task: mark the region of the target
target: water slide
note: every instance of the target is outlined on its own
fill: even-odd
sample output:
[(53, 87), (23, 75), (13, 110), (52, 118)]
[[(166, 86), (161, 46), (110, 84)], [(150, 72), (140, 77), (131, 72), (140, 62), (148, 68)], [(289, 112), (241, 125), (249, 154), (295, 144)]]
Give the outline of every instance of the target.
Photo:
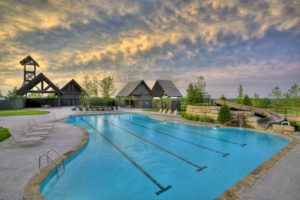
[(259, 126), (262, 128), (268, 128), (270, 125), (275, 124), (280, 124), (284, 119), (283, 115), (269, 111), (265, 109), (256, 107), (243, 105), (228, 101), (220, 99), (216, 99), (212, 101), (217, 105), (225, 105), (225, 104), (230, 107), (230, 109), (238, 110), (243, 111), (248, 111), (256, 113), (254, 114), (261, 117), (258, 121), (257, 120)]

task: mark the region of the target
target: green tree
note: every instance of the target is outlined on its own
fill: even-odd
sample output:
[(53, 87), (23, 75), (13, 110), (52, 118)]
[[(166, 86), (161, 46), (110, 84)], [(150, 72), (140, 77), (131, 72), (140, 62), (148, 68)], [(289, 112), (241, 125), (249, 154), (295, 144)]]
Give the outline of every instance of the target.
[(203, 76), (198, 77), (198, 78), (196, 83), (191, 83), (188, 85), (187, 92), (187, 96), (186, 101), (188, 105), (194, 104), (201, 103), (204, 101), (204, 95), (206, 94), (205, 90), (206, 86), (206, 84), (205, 80)]
[(248, 95), (245, 95), (243, 99), (243, 105), (246, 105), (251, 106), (252, 104), (252, 102)]
[(27, 97), (32, 98), (41, 98), (42, 96), (42, 94), (38, 93), (29, 93), (27, 96)]
[(50, 94), (46, 96), (48, 97), (47, 98), (51, 99), (56, 98), (58, 97), (54, 94)]
[(272, 104), (271, 100), (268, 98), (261, 98), (263, 99), (259, 99), (259, 102), (257, 106), (256, 104), (256, 106), (264, 108), (270, 108)]
[(8, 91), (7, 96), (9, 98), (15, 98), (20, 97), (17, 93), (17, 87), (12, 88), (14, 89)]
[(0, 97), (3, 97), (2, 91), (0, 89)]
[(205, 88), (206, 90), (206, 82), (203, 76), (199, 76), (201, 77), (198, 77), (196, 87), (197, 85), (198, 90), (200, 94), (200, 98), (202, 96), (206, 93)]
[(271, 94), (269, 95), (273, 98), (275, 99), (279, 99), (283, 96), (282, 95), (281, 91), (279, 87), (274, 87), (272, 90)]
[(281, 109), (283, 105), (281, 104), (283, 103), (282, 100), (282, 95), (281, 91), (279, 87), (274, 87), (272, 90), (272, 91), (269, 96), (272, 98), (273, 98), (273, 108), (277, 109), (275, 110), (278, 111), (278, 109)]
[(217, 119), (219, 122), (224, 123), (231, 120), (231, 115), (229, 107), (226, 105), (222, 105), (219, 111)]
[(200, 99), (198, 95), (193, 83), (190, 83), (188, 86), (187, 90), (187, 94), (186, 101), (188, 105), (193, 105), (191, 104), (199, 103), (200, 101)]
[(90, 106), (90, 104), (91, 98), (89, 94), (83, 90), (82, 92), (81, 90), (80, 97), (80, 104), (83, 106)]
[(296, 84), (292, 85), (291, 87), (288, 91), (288, 93), (291, 98), (295, 98), (298, 97), (300, 93), (300, 89), (298, 85)]
[(243, 102), (244, 94), (244, 90), (242, 84), (239, 84), (238, 89), (238, 96), (236, 100), (236, 103), (242, 104)]
[(222, 100), (227, 100), (226, 96), (223, 94), (222, 95), (220, 98)]
[(94, 97), (98, 96), (99, 81), (96, 76), (93, 76), (92, 79), (89, 75), (85, 75), (83, 78), (83, 87), (85, 91), (89, 96)]
[(86, 106), (90, 106), (92, 96), (93, 97), (97, 97), (98, 95), (99, 85), (99, 81), (96, 76), (93, 76), (92, 79), (89, 75), (85, 75), (83, 78), (83, 83), (82, 83), (84, 91), (81, 92), (80, 97), (80, 101), (82, 105)]
[(261, 100), (259, 94), (255, 93), (254, 94), (254, 98), (252, 100), (252, 105), (255, 106), (259, 106)]
[(105, 101), (106, 101), (110, 100), (111, 96), (115, 91), (115, 88), (113, 82), (113, 77), (105, 77), (107, 78), (103, 78), (100, 82), (100, 92), (104, 100)]

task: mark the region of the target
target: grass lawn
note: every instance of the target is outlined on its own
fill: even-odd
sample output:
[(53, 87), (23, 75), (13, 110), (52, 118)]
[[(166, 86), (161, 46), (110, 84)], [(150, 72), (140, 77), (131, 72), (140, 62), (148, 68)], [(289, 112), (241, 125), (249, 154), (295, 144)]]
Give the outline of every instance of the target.
[[(287, 109), (287, 114), (290, 115), (296, 116), (300, 116), (300, 108), (296, 107), (292, 108), (294, 107), (291, 107)], [(284, 114), (285, 114), (286, 111), (285, 108), (280, 109), (270, 108), (268, 109), (266, 109), (277, 113)]]
[(11, 116), (26, 115), (38, 115), (45, 114), (49, 113), (49, 111), (33, 110), (2, 110), (4, 111), (0, 111), (0, 116)]
[(10, 134), (7, 128), (0, 128), (0, 142), (8, 138), (9, 136), (10, 138)]

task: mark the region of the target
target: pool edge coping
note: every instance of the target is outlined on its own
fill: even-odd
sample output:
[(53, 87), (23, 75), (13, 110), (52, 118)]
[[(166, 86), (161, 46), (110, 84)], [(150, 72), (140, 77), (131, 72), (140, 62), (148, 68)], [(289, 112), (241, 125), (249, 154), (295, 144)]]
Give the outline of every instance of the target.
[[(41, 169), (35, 174), (33, 175), (26, 185), (22, 195), (21, 200), (42, 200), (46, 199), (41, 195), (40, 189), (43, 183), (50, 174), (55, 170), (56, 166), (57, 165), (51, 164), (50, 164), (45, 167)], [(57, 164), (58, 165), (67, 160), (77, 153), (78, 152), (83, 148), (85, 147), (89, 140), (89, 134), (84, 128), (71, 124), (67, 123), (65, 124), (71, 125), (82, 130), (83, 135), (82, 136), (80, 142), (62, 155), (63, 159), (59, 158), (59, 157), (54, 160)]]
[[(298, 139), (292, 136), (274, 132), (269, 130), (261, 130), (251, 129), (245, 128), (245, 130), (249, 130), (262, 132), (267, 134), (271, 134), (276, 135), (287, 139), (291, 142), (284, 147), (274, 155), (260, 165), (252, 171), (231, 187), (223, 192), (220, 196), (215, 198), (217, 200), (236, 200), (240, 199), (243, 194), (249, 191), (256, 185), (257, 181), (261, 179), (266, 173), (269, 170), (299, 143)], [(23, 193), (21, 199), (24, 200), (45, 200), (40, 191), (41, 186), (45, 180), (52, 172), (56, 166), (51, 164), (41, 169), (30, 179), (26, 185)], [(87, 130), (79, 126), (72, 124), (66, 123), (76, 127), (82, 129), (83, 135), (79, 143), (61, 156), (65, 159), (57, 158), (56, 157), (55, 162), (59, 165), (70, 158), (75, 154), (85, 147), (85, 146), (89, 140), (89, 134)], [(200, 124), (192, 121), (190, 122), (179, 122), (175, 120), (161, 118), (156, 116), (151, 115), (151, 113), (142, 112), (138, 114), (143, 114), (148, 116), (154, 119), (190, 125), (201, 126), (213, 127), (216, 125), (204, 124)], [(111, 113), (87, 113), (71, 115), (57, 121), (62, 121), (70, 116), (87, 115), (117, 114), (125, 113), (137, 114), (133, 112), (115, 112)], [(223, 128), (233, 128), (231, 127), (222, 127)]]
[[(21, 200), (45, 200), (45, 199), (42, 195), (40, 190), (42, 185), (47, 178), (55, 170), (56, 166), (56, 165), (52, 164), (50, 164), (38, 171), (37, 173), (32, 176), (25, 186), (21, 196)], [(112, 114), (132, 113), (134, 112), (119, 112), (121, 111), (114, 112), (108, 111), (110, 112), (100, 113), (89, 113), (91, 112), (85, 113), (85, 112), (74, 114), (69, 115), (60, 119), (54, 121), (58, 122), (60, 121), (66, 124), (73, 126), (82, 130), (82, 136), (80, 142), (69, 150), (62, 154), (63, 160), (59, 157), (53, 160), (57, 163), (57, 165), (59, 165), (63, 162), (68, 160), (69, 159), (74, 155), (85, 147), (89, 140), (89, 134), (87, 130), (82, 127), (71, 124), (63, 121), (71, 116), (97, 115)]]
[(274, 155), (264, 162), (257, 167), (235, 184), (225, 191), (218, 197), (215, 198), (215, 200), (237, 200), (241, 198), (243, 194), (247, 193), (248, 192), (255, 187), (256, 183), (264, 177), (268, 171), (272, 169), (274, 165), (287, 155), (298, 143), (299, 145), (299, 140), (296, 138), (292, 136), (282, 134), (269, 131), (265, 131), (265, 133), (279, 136), (285, 138), (287, 138), (290, 142), (289, 144), (284, 147)]
[[(242, 128), (248, 130), (262, 132), (262, 133), (276, 135), (287, 139), (291, 142), (284, 147), (266, 161), (262, 163), (248, 174), (245, 176), (235, 184), (226, 190), (219, 196), (214, 199), (216, 200), (236, 200), (241, 199), (242, 195), (254, 188), (257, 182), (263, 178), (269, 170), (298, 144), (299, 144), (299, 140), (293, 136), (275, 132), (271, 130), (252, 129), (248, 128)], [(161, 117), (155, 116), (150, 113), (143, 113), (153, 119), (166, 121), (168, 122), (179, 123), (197, 126), (201, 126), (214, 127), (214, 125), (210, 125), (206, 123), (198, 123), (193, 121), (189, 122), (179, 122), (175, 120), (165, 119)], [(235, 128), (233, 127), (226, 127), (222, 126), (222, 128)]]

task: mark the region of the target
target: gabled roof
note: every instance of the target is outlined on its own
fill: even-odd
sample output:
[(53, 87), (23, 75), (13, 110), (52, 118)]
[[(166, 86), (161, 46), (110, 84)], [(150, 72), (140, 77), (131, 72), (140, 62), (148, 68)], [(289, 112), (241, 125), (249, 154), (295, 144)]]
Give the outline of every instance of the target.
[(39, 64), (29, 55), (22, 60), (20, 62), (21, 65), (25, 65), (26, 63), (26, 65), (31, 64), (35, 65), (39, 67)]
[(157, 80), (154, 85), (152, 89), (152, 93), (154, 97), (155, 95), (155, 91), (153, 91), (155, 87), (156, 88), (160, 86), (161, 90), (163, 91), (163, 95), (165, 95), (169, 97), (182, 97), (182, 95), (178, 89), (177, 88), (172, 81), (168, 80)]
[(75, 87), (76, 87), (81, 91), (85, 90), (73, 79), (71, 80), (60, 90), (64, 91), (68, 86), (68, 85), (73, 84), (71, 85), (75, 85)]
[[(40, 73), (33, 79), (29, 82), (25, 84), (19, 89), (17, 90), (17, 94), (22, 95), (33, 92), (38, 93), (38, 92), (43, 93), (51, 93), (62, 94), (62, 91), (53, 83), (42, 73)], [(44, 83), (44, 82), (48, 84), (48, 86), (39, 90), (31, 90), (40, 83)], [(54, 91), (48, 91), (51, 87)]]
[(131, 96), (131, 95), (137, 87), (141, 84), (143, 84), (149, 91), (151, 94), (151, 90), (145, 82), (144, 80), (140, 80), (136, 81), (127, 83), (125, 87), (117, 94), (117, 97), (122, 97)]

